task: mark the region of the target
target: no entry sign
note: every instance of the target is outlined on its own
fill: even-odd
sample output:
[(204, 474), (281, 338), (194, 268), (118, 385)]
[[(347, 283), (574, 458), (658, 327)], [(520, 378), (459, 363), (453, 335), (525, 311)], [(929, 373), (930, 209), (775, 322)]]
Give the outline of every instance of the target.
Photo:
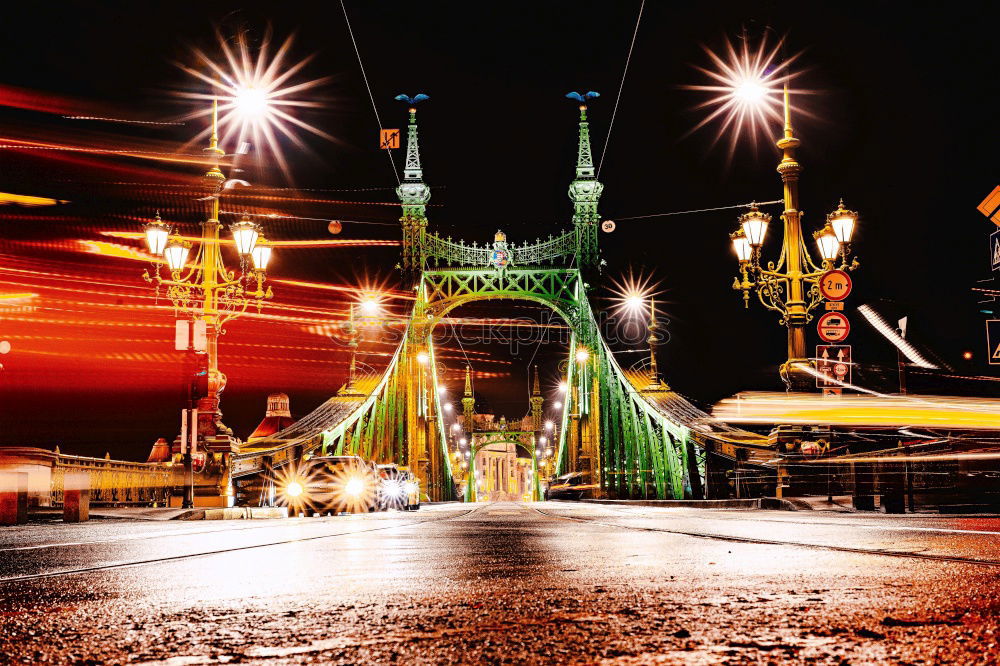
[(819, 318), (817, 329), (820, 336), (824, 341), (831, 342), (839, 342), (844, 340), (848, 337), (850, 330), (850, 325), (848, 320), (844, 314), (840, 312), (827, 312)]
[(826, 299), (830, 301), (840, 301), (844, 299), (851, 293), (852, 287), (852, 281), (849, 275), (845, 271), (838, 269), (833, 269), (822, 275), (819, 281), (819, 287), (821, 295)]

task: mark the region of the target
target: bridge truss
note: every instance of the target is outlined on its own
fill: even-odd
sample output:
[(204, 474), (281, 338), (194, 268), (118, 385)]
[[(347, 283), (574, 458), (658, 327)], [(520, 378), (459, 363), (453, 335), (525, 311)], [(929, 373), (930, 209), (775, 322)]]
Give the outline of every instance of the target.
[[(602, 264), (597, 248), (598, 202), (603, 186), (595, 179), (585, 106), (581, 106), (576, 177), (568, 190), (575, 209), (572, 229), (536, 242), (508, 245), (506, 234), (498, 230), (491, 245), (445, 239), (427, 230), (426, 205), (431, 196), (420, 165), (415, 107), (410, 109), (405, 177), (397, 191), (402, 204), (403, 249), (401, 267), (417, 296), (405, 334), (385, 371), (345, 388), (301, 421), (233, 457), (231, 472), (237, 487), (255, 477), (273, 478), (275, 471), (315, 454), (357, 454), (367, 459), (406, 465), (415, 471), (430, 500), (452, 499), (455, 492), (438, 388), (439, 367), (434, 358), (433, 329), (449, 311), (466, 303), (504, 299), (530, 301), (550, 308), (564, 320), (572, 333), (566, 369), (567, 396), (563, 402), (556, 466), (558, 472), (587, 471), (607, 496), (679, 499), (705, 496), (707, 449), (747, 443), (749, 434), (720, 424), (664, 384), (650, 381), (649, 374), (623, 371), (601, 334), (588, 295), (588, 283), (599, 281)], [(505, 441), (517, 443), (530, 453), (538, 482), (535, 445), (509, 433)], [(244, 493), (241, 501), (254, 501)]]

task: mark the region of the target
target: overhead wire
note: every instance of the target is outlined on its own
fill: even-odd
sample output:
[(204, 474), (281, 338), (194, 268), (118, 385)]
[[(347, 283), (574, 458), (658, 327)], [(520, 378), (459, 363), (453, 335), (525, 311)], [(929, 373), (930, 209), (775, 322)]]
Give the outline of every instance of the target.
[(626, 217), (617, 217), (611, 218), (616, 222), (671, 216), (708, 212), (723, 210), (747, 208), (754, 205), (760, 206), (784, 203), (782, 199), (762, 202), (753, 202), (723, 206), (717, 207), (696, 209), (652, 214)]
[[(356, 55), (363, 78), (380, 131), (383, 126), (381, 122), (370, 84), (368, 80), (358, 46), (351, 25), (344, 1), (340, 0), (340, 4)], [(399, 186), (401, 182), (390, 150), (386, 150), (392, 168), (393, 174)]]
[(597, 170), (597, 177), (599, 177), (605, 156), (610, 140), (611, 132), (613, 128), (617, 110), (621, 97), (630, 62), (643, 12), (645, 0), (642, 0), (640, 6), (623, 73), (610, 122), (606, 139), (602, 151)]

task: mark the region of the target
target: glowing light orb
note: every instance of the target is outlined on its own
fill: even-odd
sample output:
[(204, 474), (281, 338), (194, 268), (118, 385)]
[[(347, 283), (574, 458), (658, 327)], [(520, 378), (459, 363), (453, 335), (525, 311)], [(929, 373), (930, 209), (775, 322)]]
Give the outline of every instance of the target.
[(365, 491), (365, 484), (363, 480), (357, 477), (349, 479), (344, 488), (345, 492), (347, 495), (355, 498), (360, 496)]
[(254, 87), (248, 87), (238, 86), (233, 96), (233, 101), (234, 107), (240, 116), (246, 119), (256, 119), (267, 113), (268, 107), (268, 95), (264, 90)]
[[(324, 84), (330, 77), (301, 81), (292, 80), (313, 57), (309, 56), (297, 62), (288, 62), (294, 38), (288, 36), (274, 52), (269, 34), (259, 47), (252, 47), (245, 33), (239, 33), (232, 40), (217, 31), (217, 39), (221, 58), (217, 61), (198, 48), (193, 51), (196, 67), (178, 63), (179, 67), (209, 86), (207, 92), (179, 92), (180, 97), (207, 102), (218, 101), (218, 127), (220, 142), (231, 151), (245, 152), (244, 148), (265, 149), (272, 155), (276, 164), (287, 176), (290, 172), (278, 139), (283, 136), (301, 149), (304, 145), (294, 129), (303, 130), (330, 140), (335, 138), (293, 114), (301, 109), (321, 106), (318, 102), (295, 99), (300, 94)], [(208, 118), (212, 113), (211, 105), (207, 103), (180, 120)], [(212, 130), (208, 126), (193, 142), (203, 142)]]
[(301, 483), (293, 481), (287, 485), (285, 489), (285, 493), (288, 497), (295, 498), (299, 497), (304, 493), (304, 489)]
[[(687, 133), (690, 134), (715, 121), (720, 123), (712, 143), (713, 147), (725, 134), (729, 136), (729, 157), (731, 158), (742, 135), (749, 136), (755, 147), (760, 136), (771, 139), (776, 125), (783, 122), (783, 88), (792, 78), (788, 68), (797, 58), (799, 54), (786, 58), (780, 58), (783, 39), (770, 46), (765, 36), (756, 47), (751, 48), (749, 39), (744, 38), (738, 49), (729, 39), (718, 53), (702, 46), (710, 61), (709, 67), (694, 67), (710, 81), (708, 85), (687, 85), (682, 88), (708, 94), (708, 98), (697, 105), (695, 110), (707, 110), (708, 114)], [(796, 94), (808, 92), (803, 90), (788, 90)]]
[(733, 90), (733, 95), (747, 104), (757, 104), (771, 91), (758, 80), (750, 79), (742, 82)]
[(610, 298), (618, 312), (628, 315), (641, 315), (648, 307), (648, 302), (659, 294), (659, 283), (653, 281), (652, 277), (641, 274), (637, 275), (630, 270), (627, 276), (623, 276), (619, 279), (612, 278), (612, 283), (610, 288), (611, 294)]
[(336, 235), (341, 233), (343, 227), (341, 222), (337, 220), (330, 220), (328, 227), (328, 232), (332, 235)]
[(370, 297), (361, 301), (360, 305), (362, 313), (367, 316), (375, 316), (379, 311), (379, 302), (375, 299)]

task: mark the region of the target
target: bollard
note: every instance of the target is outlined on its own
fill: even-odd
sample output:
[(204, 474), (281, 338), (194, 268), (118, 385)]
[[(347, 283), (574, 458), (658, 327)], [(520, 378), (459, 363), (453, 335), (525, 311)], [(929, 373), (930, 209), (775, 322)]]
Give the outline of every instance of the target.
[(66, 475), (64, 482), (63, 522), (83, 522), (89, 520), (89, 497), (90, 493), (89, 482), (89, 475), (83, 474)]
[(14, 472), (0, 474), (0, 525), (14, 525), (26, 523), (27, 519), (28, 474)]

